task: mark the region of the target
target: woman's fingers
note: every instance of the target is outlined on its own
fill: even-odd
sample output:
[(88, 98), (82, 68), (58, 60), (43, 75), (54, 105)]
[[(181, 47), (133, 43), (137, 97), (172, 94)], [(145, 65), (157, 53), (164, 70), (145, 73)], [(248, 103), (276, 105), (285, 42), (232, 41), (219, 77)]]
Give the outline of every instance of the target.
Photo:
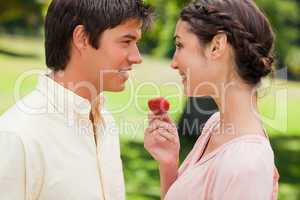
[(145, 135), (149, 134), (153, 131), (149, 128), (151, 127), (149, 127), (145, 129)]
[(166, 113), (159, 115), (152, 113), (154, 112), (149, 112), (148, 114), (149, 124), (150, 124), (155, 120), (159, 120), (164, 121), (170, 123), (172, 122), (172, 120), (168, 114)]
[(155, 140), (156, 142), (163, 143), (167, 141), (169, 142), (176, 143), (177, 133), (177, 128), (175, 124), (171, 122), (171, 120), (167, 114), (160, 115), (156, 115), (150, 112), (149, 113), (149, 126), (145, 131), (145, 136), (150, 139), (151, 138)]
[(163, 143), (167, 141), (167, 139), (159, 134), (156, 134), (155, 136), (155, 140), (159, 143)]
[(157, 119), (155, 120), (151, 123), (149, 127), (148, 127), (150, 132), (154, 131), (160, 128), (165, 129), (165, 131), (167, 131), (173, 134), (176, 133), (177, 133), (176, 125), (171, 123), (168, 123)]
[(146, 142), (147, 139), (148, 143), (151, 139), (153, 142), (153, 140), (158, 143), (163, 143), (167, 141), (168, 139), (161, 134), (160, 133), (160, 132), (157, 128), (155, 131), (151, 131), (150, 128), (147, 128), (145, 132), (144, 138)]
[(158, 120), (162, 120), (162, 119), (161, 115), (155, 115), (155, 114), (151, 112), (148, 114), (149, 124), (153, 123), (153, 121)]
[(162, 128), (159, 128), (157, 129), (153, 131), (152, 131), (149, 129), (145, 131), (145, 137), (150, 138), (148, 137), (152, 138), (158, 142), (160, 142), (160, 143), (168, 141), (174, 143), (176, 142), (176, 137), (175, 135), (171, 133), (166, 131), (166, 130)]
[(172, 123), (172, 118), (171, 120), (170, 116), (166, 113), (162, 115), (162, 120), (168, 123)]
[(174, 134), (167, 132), (163, 129), (159, 128), (158, 131), (157, 131), (160, 136), (171, 142), (175, 142), (174, 143), (176, 142), (176, 138), (175, 138)]

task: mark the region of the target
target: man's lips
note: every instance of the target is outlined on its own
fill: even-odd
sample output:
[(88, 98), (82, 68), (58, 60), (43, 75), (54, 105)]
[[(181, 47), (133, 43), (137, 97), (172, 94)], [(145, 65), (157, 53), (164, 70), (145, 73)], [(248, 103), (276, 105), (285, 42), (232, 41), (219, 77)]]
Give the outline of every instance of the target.
[(127, 72), (132, 70), (132, 68), (122, 68), (124, 69), (120, 69), (119, 72)]
[(119, 74), (125, 81), (128, 80), (129, 77), (129, 73), (127, 73), (133, 69), (130, 68), (126, 68), (119, 70)]

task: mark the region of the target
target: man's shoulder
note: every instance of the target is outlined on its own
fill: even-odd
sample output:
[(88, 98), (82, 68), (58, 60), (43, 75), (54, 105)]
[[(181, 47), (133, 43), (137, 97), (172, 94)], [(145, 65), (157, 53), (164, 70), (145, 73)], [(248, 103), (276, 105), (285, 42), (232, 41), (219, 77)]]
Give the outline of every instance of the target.
[(19, 100), (11, 107), (0, 116), (0, 131), (12, 131), (21, 130), (32, 125), (37, 124), (41, 118), (41, 115), (47, 111), (47, 101), (45, 97), (39, 92), (36, 90), (34, 90), (27, 95)]

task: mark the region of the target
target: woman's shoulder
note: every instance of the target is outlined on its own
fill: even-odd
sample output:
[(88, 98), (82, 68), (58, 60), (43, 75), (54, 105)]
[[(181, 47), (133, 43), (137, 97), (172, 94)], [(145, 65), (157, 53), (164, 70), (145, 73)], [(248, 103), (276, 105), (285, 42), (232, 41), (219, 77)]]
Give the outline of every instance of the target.
[[(275, 198), (278, 185), (278, 180), (279, 176), (275, 166), (273, 152), (267, 145), (267, 139), (259, 138), (253, 139), (257, 136), (251, 136), (249, 137), (245, 137), (225, 147), (227, 148), (218, 155), (219, 156), (214, 163), (214, 170), (216, 174), (214, 190), (225, 191), (221, 194), (227, 194), (227, 199), (239, 196), (239, 199), (266, 199), (266, 196), (271, 196), (272, 194)], [(254, 195), (259, 195), (256, 197), (252, 196)]]
[(258, 172), (261, 173), (262, 171), (267, 172), (273, 173), (274, 167), (275, 167), (274, 160), (274, 154), (268, 139), (258, 135), (245, 135), (247, 136), (242, 136), (234, 141), (230, 144), (225, 147), (221, 154), (219, 154), (220, 158), (219, 160), (222, 164), (219, 165), (221, 169), (229, 173), (240, 173), (245, 174), (243, 173), (249, 174)]

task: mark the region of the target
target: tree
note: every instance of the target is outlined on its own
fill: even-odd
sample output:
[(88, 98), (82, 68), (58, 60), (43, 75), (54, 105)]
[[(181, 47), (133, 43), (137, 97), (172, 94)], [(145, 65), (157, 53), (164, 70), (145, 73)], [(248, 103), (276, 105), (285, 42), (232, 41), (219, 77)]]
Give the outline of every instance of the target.
[(300, 32), (299, 28), (300, 24), (300, 5), (299, 0), (257, 0), (258, 5), (263, 9), (270, 20), (273, 28), (276, 35), (276, 50), (278, 61), (278, 66), (279, 68), (287, 66), (290, 72), (300, 75), (300, 50), (299, 46), (300, 36)]
[(42, 21), (42, 17), (41, 12), (43, 4), (43, 2), (36, 0), (10, 0), (0, 4), (0, 27), (1, 29), (6, 31), (15, 32), (15, 30), (23, 30), (28, 31), (32, 30), (33, 31), (41, 27)]

